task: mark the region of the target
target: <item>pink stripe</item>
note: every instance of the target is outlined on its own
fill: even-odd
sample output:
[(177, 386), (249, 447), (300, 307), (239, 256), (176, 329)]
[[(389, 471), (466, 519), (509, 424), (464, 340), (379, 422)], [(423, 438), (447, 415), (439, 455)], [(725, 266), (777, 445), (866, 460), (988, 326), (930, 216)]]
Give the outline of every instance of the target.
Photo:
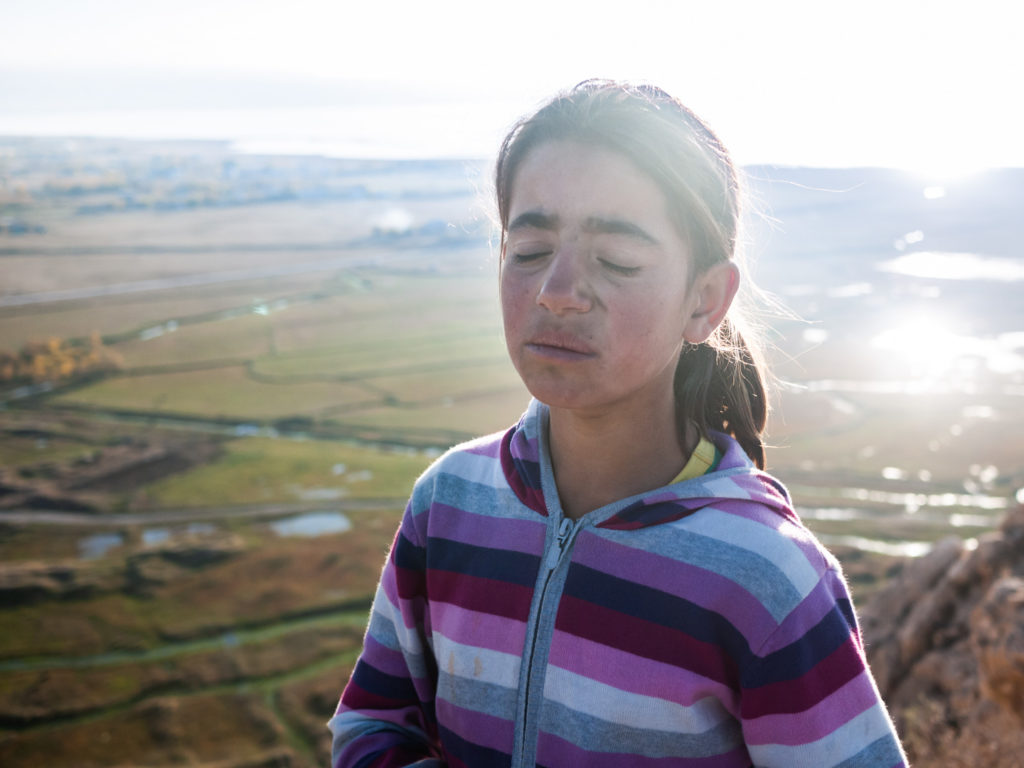
[(481, 547), (539, 555), (543, 548), (546, 530), (545, 522), (542, 518), (529, 519), (496, 519), (488, 512), (477, 514), (442, 504), (433, 504), (428, 535)]
[(744, 722), (744, 738), (749, 745), (777, 744), (793, 746), (809, 743), (823, 738), (876, 704), (878, 695), (866, 672), (848, 682), (811, 708), (799, 713), (767, 715)]
[(747, 638), (763, 636), (766, 627), (775, 625), (775, 621), (761, 602), (731, 580), (721, 575), (666, 556), (616, 543), (584, 530), (578, 537), (573, 556), (574, 561), (602, 572), (688, 600), (725, 618)]
[(736, 692), (724, 685), (690, 670), (644, 657), (556, 630), (554, 634), (549, 658), (552, 665), (623, 691), (653, 697), (691, 707), (696, 701), (709, 696), (719, 699), (728, 712), (738, 718), (739, 706)]
[(433, 627), (447, 638), (461, 644), (517, 655), (522, 655), (524, 645), (526, 626), (524, 622), (511, 618), (469, 610), (450, 603), (435, 601), (430, 604)]
[(439, 722), (465, 740), (474, 744), (510, 754), (512, 750), (513, 738), (513, 722), (505, 719), (459, 707), (442, 699), (438, 699), (435, 704)]
[(628, 765), (632, 768), (672, 768), (683, 763), (692, 768), (750, 768), (752, 762), (746, 750), (740, 747), (726, 754), (707, 757), (691, 757), (684, 760), (677, 756), (658, 758), (645, 757), (627, 753), (599, 753), (586, 751), (554, 735), (542, 732), (538, 739), (537, 764), (552, 766), (586, 766), (586, 768), (620, 768), (624, 765)]

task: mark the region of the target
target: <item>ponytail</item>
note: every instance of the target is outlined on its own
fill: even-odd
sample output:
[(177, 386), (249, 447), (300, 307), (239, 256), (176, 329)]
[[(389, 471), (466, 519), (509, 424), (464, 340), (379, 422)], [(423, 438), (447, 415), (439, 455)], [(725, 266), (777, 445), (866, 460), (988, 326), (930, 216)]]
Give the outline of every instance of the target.
[(688, 423), (693, 423), (702, 437), (708, 438), (711, 430), (723, 432), (734, 437), (756, 466), (765, 469), (765, 450), (762, 438), (767, 416), (766, 386), (760, 368), (751, 349), (730, 320), (726, 318), (711, 339), (703, 343), (686, 345), (679, 358), (675, 376), (676, 413), (683, 431)]

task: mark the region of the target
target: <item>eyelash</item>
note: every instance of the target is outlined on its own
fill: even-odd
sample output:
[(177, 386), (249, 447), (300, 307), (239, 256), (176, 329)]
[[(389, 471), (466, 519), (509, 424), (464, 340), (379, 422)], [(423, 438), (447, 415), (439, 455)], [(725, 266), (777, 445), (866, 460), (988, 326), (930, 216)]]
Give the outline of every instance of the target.
[(636, 266), (625, 266), (614, 263), (604, 259), (599, 259), (600, 263), (606, 268), (614, 273), (626, 276), (630, 276), (639, 272), (641, 268)]
[[(615, 263), (606, 259), (601, 258), (597, 260), (604, 268), (615, 274), (623, 276), (631, 276), (636, 274), (640, 271), (641, 267), (635, 266), (626, 266)], [(547, 256), (551, 254), (551, 251), (535, 251), (537, 252), (519, 253), (513, 253), (512, 258), (518, 263), (528, 263)]]
[(535, 251), (537, 252), (523, 253), (513, 253), (512, 255), (514, 260), (519, 263), (525, 263), (550, 255), (551, 251)]

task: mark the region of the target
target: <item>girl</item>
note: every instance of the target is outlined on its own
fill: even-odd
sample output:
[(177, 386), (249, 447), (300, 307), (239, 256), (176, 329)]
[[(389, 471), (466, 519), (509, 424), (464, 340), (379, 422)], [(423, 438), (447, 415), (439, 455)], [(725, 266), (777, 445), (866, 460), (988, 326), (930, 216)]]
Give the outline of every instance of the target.
[(906, 762), (864, 659), (854, 613), (839, 566), (799, 521), (781, 484), (764, 472), (765, 390), (756, 359), (727, 315), (740, 281), (732, 258), (737, 234), (738, 186), (734, 167), (715, 135), (691, 112), (658, 88), (588, 80), (515, 125), (500, 149), (495, 185), (502, 230), (500, 289), (508, 353), (534, 399), (520, 422), (508, 431), (453, 448), (418, 479), (384, 571), (360, 657), (332, 721), (335, 766), (700, 766), (704, 768), (901, 766)]

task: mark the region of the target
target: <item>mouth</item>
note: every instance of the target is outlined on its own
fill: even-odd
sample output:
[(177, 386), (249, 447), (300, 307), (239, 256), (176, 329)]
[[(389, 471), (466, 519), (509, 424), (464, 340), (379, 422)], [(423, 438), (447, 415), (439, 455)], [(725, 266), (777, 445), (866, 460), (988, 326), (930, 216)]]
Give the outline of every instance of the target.
[(562, 360), (579, 360), (588, 359), (596, 356), (596, 350), (585, 341), (574, 334), (558, 331), (544, 331), (533, 336), (526, 342), (525, 347), (532, 352), (543, 357)]

